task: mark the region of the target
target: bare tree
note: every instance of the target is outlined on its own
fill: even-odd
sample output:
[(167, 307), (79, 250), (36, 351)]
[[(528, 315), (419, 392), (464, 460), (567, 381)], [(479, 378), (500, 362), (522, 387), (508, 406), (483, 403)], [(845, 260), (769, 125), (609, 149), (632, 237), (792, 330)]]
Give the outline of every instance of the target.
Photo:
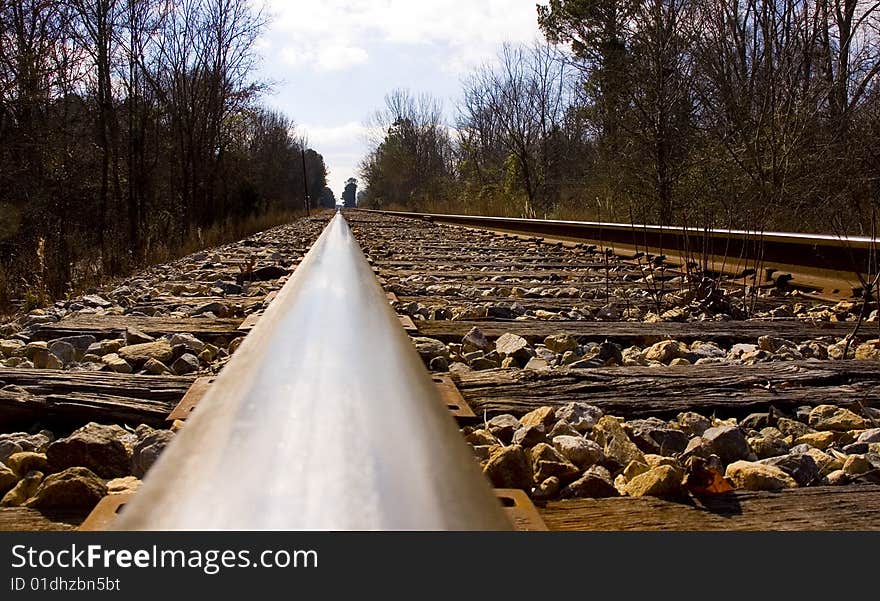
[(362, 178), (367, 187), (366, 204), (376, 206), (392, 204), (411, 207), (428, 199), (441, 199), (449, 190), (449, 182), (453, 179), (452, 142), (444, 120), (441, 102), (427, 95), (414, 96), (406, 90), (395, 90), (387, 96), (385, 108), (375, 113), (368, 124), (374, 133), (374, 149), (361, 164)]
[(464, 140), (468, 141), (472, 165), (496, 163), (502, 149), (506, 155), (502, 168), (515, 178), (525, 195), (523, 211), (526, 215), (547, 215), (554, 207), (558, 198), (558, 181), (553, 178), (561, 161), (562, 128), (570, 106), (569, 68), (565, 62), (560, 60), (554, 48), (545, 44), (537, 44), (531, 48), (507, 45), (502, 49), (497, 67), (486, 66), (476, 71), (465, 83), (464, 102), (460, 105), (458, 123)]
[[(125, 270), (151, 256), (164, 255), (189, 242), (192, 226), (230, 232), (229, 220), (243, 221), (284, 207), (301, 206), (303, 185), (295, 186), (301, 148), (289, 119), (269, 115), (257, 103), (264, 86), (255, 79), (255, 42), (266, 20), (247, 0), (0, 0), (0, 302), (37, 288), (53, 295)], [(306, 151), (310, 186), (320, 191), (326, 185), (326, 168), (320, 155), (311, 149)]]

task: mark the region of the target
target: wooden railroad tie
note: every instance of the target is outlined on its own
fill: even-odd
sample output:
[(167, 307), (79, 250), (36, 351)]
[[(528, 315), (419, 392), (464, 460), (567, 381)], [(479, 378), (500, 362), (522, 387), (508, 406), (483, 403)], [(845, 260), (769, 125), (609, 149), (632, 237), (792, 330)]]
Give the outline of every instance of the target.
[[(432, 380), (437, 388), (441, 399), (445, 404), (451, 415), (459, 421), (467, 421), (476, 419), (476, 415), (460, 393), (455, 383), (449, 374), (431, 374)], [(204, 376), (198, 378), (193, 382), (180, 401), (168, 415), (166, 419), (171, 422), (176, 420), (185, 421), (208, 391), (217, 376)]]
[(50, 340), (62, 337), (90, 334), (99, 339), (103, 339), (123, 334), (127, 328), (132, 327), (152, 336), (158, 336), (177, 333), (188, 333), (204, 340), (219, 337), (230, 339), (243, 334), (238, 329), (243, 320), (238, 318), (220, 318), (208, 319), (199, 317), (183, 318), (161, 317), (146, 317), (123, 315), (103, 315), (82, 314), (62, 319), (57, 322), (36, 325), (32, 336), (32, 340)]

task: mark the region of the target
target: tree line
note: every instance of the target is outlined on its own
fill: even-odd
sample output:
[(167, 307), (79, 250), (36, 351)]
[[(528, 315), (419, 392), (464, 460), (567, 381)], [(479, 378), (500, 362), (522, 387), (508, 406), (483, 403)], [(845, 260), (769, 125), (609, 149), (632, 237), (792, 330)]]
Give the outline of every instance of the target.
[(267, 86), (255, 79), (255, 43), (267, 20), (248, 0), (0, 0), (0, 302), (40, 288), (46, 296), (56, 296), (79, 284), (122, 273), (143, 262), (204, 241), (210, 232), (222, 236), (227, 226), (303, 208), (305, 197), (302, 153), (305, 149), (305, 177), (313, 204), (325, 197), (326, 171), (322, 156), (296, 137), (291, 119), (259, 104)]
[(546, 39), (530, 47), (505, 45), (495, 62), (474, 70), (464, 81), (451, 124), (437, 99), (396, 90), (372, 120), (378, 138), (362, 165), (364, 205), (549, 217), (569, 216), (640, 223), (872, 233), (878, 193), (880, 114), (880, 2), (855, 0), (552, 0), (537, 8), (537, 20)]

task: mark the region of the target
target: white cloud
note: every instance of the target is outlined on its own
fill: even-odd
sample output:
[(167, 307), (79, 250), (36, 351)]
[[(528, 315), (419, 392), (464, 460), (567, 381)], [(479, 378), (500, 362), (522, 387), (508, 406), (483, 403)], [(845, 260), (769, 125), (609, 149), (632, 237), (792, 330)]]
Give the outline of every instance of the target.
[(341, 46), (323, 46), (312, 49), (301, 46), (285, 46), (279, 54), (285, 63), (292, 66), (310, 66), (318, 71), (334, 71), (343, 70), (368, 61), (368, 52), (361, 47), (340, 45)]
[(340, 70), (366, 62), (368, 59), (368, 52), (362, 48), (355, 46), (336, 46), (324, 49), (318, 52), (317, 68), (324, 70)]
[(318, 3), (313, 0), (267, 0), (268, 13), (273, 17), (270, 34), (283, 49), (280, 54), (291, 65), (306, 66), (319, 70), (339, 70), (355, 66), (368, 60), (368, 53), (364, 48), (374, 41), (411, 46), (441, 43), (444, 47), (442, 68), (455, 72), (461, 72), (492, 58), (502, 42), (531, 42), (537, 35), (535, 0), (328, 0)]
[(254, 46), (257, 50), (261, 52), (265, 52), (271, 49), (273, 45), (272, 40), (267, 37), (266, 35), (262, 35), (256, 39)]
[(304, 133), (307, 137), (311, 146), (317, 148), (332, 148), (343, 147), (350, 148), (353, 141), (359, 141), (364, 140), (369, 131), (368, 127), (362, 124), (354, 122), (350, 122), (341, 125), (323, 126), (304, 124), (298, 124), (297, 129), (298, 133)]

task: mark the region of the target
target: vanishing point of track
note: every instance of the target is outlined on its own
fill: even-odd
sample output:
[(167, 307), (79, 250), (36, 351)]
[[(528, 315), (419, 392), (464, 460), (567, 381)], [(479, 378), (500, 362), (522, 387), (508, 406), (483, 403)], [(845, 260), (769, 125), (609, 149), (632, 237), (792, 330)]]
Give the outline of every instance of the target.
[[(140, 429), (121, 453), (137, 464), (155, 432), (175, 431), (154, 467), (97, 473), (99, 504), (48, 508), (40, 493), (0, 510), (0, 527), (29, 529), (86, 528), (499, 528), (509, 521), (521, 529), (871, 529), (879, 506), (880, 348), (876, 313), (861, 314), (860, 300), (843, 298), (856, 285), (843, 262), (871, 249), (853, 238), (833, 264), (830, 240), (779, 239), (750, 273), (745, 245), (735, 255), (744, 262), (699, 279), (684, 265), (689, 256), (667, 235), (662, 258), (644, 234), (633, 243), (550, 224), (345, 211), (349, 228), (337, 217), (295, 270), (296, 258), (306, 252), (331, 214), (304, 221), (293, 242), (259, 241), (235, 249), (237, 257), (187, 270), (181, 280), (146, 295), (129, 281), (125, 303), (112, 293), (66, 307), (50, 320), (38, 314), (23, 318), (3, 350), (6, 367), (0, 369), (3, 433), (43, 424), (55, 430), (51, 440), (32, 446), (44, 490), (51, 475), (81, 466), (101, 472), (93, 457), (69, 457), (77, 429), (88, 421)], [(146, 472), (140, 490), (110, 490), (117, 480)], [(73, 349), (69, 362), (52, 358), (78, 338), (89, 348)], [(168, 358), (138, 356), (137, 344), (149, 345)]]

